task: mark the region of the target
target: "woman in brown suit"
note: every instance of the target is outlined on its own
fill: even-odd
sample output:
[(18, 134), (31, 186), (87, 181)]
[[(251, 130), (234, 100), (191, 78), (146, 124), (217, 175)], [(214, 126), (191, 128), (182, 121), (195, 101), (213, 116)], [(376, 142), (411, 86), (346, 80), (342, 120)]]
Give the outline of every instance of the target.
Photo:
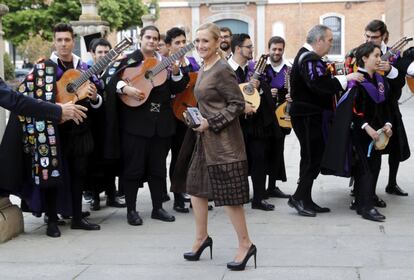
[[(195, 45), (199, 56), (205, 61), (199, 72), (194, 91), (202, 117), (200, 126), (194, 129), (196, 135), (194, 149), (186, 154), (191, 155), (187, 168), (186, 179), (180, 183), (186, 186), (185, 192), (190, 194), (193, 207), (196, 225), (196, 239), (190, 252), (184, 254), (184, 258), (191, 261), (197, 261), (204, 249), (210, 247), (211, 256), (213, 242), (207, 232), (208, 208), (208, 199), (212, 198), (217, 206), (224, 206), (237, 234), (239, 245), (234, 261), (228, 263), (227, 267), (232, 270), (243, 270), (249, 258), (254, 255), (256, 268), (256, 254), (257, 250), (249, 238), (244, 211), (243, 204), (249, 202), (249, 191), (247, 161), (243, 137), (238, 118), (241, 113), (253, 113), (252, 107), (246, 108), (242, 94), (238, 86), (235, 73), (222, 57), (220, 47), (220, 31), (218, 26), (214, 24), (204, 24), (197, 31)], [(186, 139), (190, 138), (188, 132)], [(181, 153), (185, 152), (182, 148)]]

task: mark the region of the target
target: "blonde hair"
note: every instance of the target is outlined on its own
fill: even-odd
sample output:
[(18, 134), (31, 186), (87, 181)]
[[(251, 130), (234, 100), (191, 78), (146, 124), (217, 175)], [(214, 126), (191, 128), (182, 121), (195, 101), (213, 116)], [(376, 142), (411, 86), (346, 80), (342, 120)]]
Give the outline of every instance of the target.
[[(213, 23), (204, 23), (206, 24), (202, 24), (199, 28), (197, 28), (196, 32), (203, 30), (207, 30), (213, 37), (216, 41), (219, 41), (220, 39), (220, 27), (217, 25)], [(219, 48), (216, 50), (219, 55), (221, 58), (225, 58), (226, 56), (226, 54)]]

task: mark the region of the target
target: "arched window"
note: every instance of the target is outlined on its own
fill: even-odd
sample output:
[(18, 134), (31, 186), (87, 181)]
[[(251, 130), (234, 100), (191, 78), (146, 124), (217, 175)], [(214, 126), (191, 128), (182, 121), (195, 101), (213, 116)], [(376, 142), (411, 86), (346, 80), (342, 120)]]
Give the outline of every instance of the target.
[(333, 45), (329, 53), (329, 55), (338, 56), (343, 56), (344, 54), (344, 17), (340, 15), (334, 14), (329, 14), (321, 16), (321, 24), (328, 26), (332, 31), (333, 35)]

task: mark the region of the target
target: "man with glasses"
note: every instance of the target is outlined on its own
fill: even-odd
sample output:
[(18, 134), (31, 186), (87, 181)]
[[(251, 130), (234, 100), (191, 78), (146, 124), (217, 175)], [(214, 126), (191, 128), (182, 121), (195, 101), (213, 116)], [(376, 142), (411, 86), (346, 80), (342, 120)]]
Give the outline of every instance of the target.
[[(273, 133), (276, 121), (274, 114), (275, 108), (271, 95), (270, 87), (265, 83), (261, 83), (257, 80), (252, 78), (255, 62), (252, 61), (253, 55), (253, 44), (248, 34), (234, 34), (231, 43), (231, 49), (234, 55), (227, 61), (235, 72), (239, 83), (251, 82), (255, 88), (262, 92), (261, 97), (261, 104), (259, 108), (253, 108), (257, 110), (255, 114), (246, 115), (240, 116), (240, 122), (243, 132), (248, 160), (249, 170), (253, 185), (253, 192), (252, 209), (257, 209), (266, 211), (270, 211), (274, 210), (274, 205), (268, 203), (265, 199), (266, 167), (267, 156), (269, 153), (267, 147), (268, 139)], [(245, 106), (251, 106), (247, 102)]]
[(220, 46), (221, 50), (223, 50), (226, 54), (226, 59), (228, 60), (232, 55), (231, 48), (232, 32), (230, 28), (226, 27), (221, 27), (220, 30), (220, 37), (221, 41)]
[[(391, 138), (385, 153), (389, 153), (388, 164), (389, 162), (389, 171), (388, 184), (385, 190), (387, 193), (402, 196), (407, 196), (408, 194), (398, 186), (396, 179), (399, 166), (399, 163), (407, 159), (410, 155), (410, 151), (407, 137), (402, 119), (401, 113), (399, 108), (398, 101), (402, 93), (402, 88), (405, 83), (405, 79), (406, 71), (398, 67), (400, 59), (399, 54), (391, 56), (389, 60), (383, 61), (382, 60), (377, 69), (384, 72), (390, 87), (390, 93), (391, 112), (394, 118), (393, 125), (394, 134)], [(383, 42), (387, 35), (387, 27), (383, 21), (377, 20), (373, 20), (365, 27), (365, 36), (366, 42), (372, 42), (377, 45), (380, 46), (382, 55), (386, 53), (390, 48)], [(375, 194), (374, 199), (375, 205), (378, 207), (386, 207), (386, 203)]]

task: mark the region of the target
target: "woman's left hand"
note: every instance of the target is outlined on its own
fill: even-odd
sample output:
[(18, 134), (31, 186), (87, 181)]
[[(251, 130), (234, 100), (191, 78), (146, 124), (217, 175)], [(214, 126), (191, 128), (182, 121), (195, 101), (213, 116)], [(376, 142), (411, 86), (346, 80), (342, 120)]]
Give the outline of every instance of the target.
[(200, 120), (201, 122), (200, 126), (196, 127), (198, 128), (193, 128), (193, 130), (198, 132), (202, 132), (208, 129), (209, 127), (209, 125), (207, 119), (206, 119), (202, 117), (201, 118)]
[(391, 128), (387, 123), (382, 129), (387, 136), (390, 137), (392, 136), (392, 130)]

